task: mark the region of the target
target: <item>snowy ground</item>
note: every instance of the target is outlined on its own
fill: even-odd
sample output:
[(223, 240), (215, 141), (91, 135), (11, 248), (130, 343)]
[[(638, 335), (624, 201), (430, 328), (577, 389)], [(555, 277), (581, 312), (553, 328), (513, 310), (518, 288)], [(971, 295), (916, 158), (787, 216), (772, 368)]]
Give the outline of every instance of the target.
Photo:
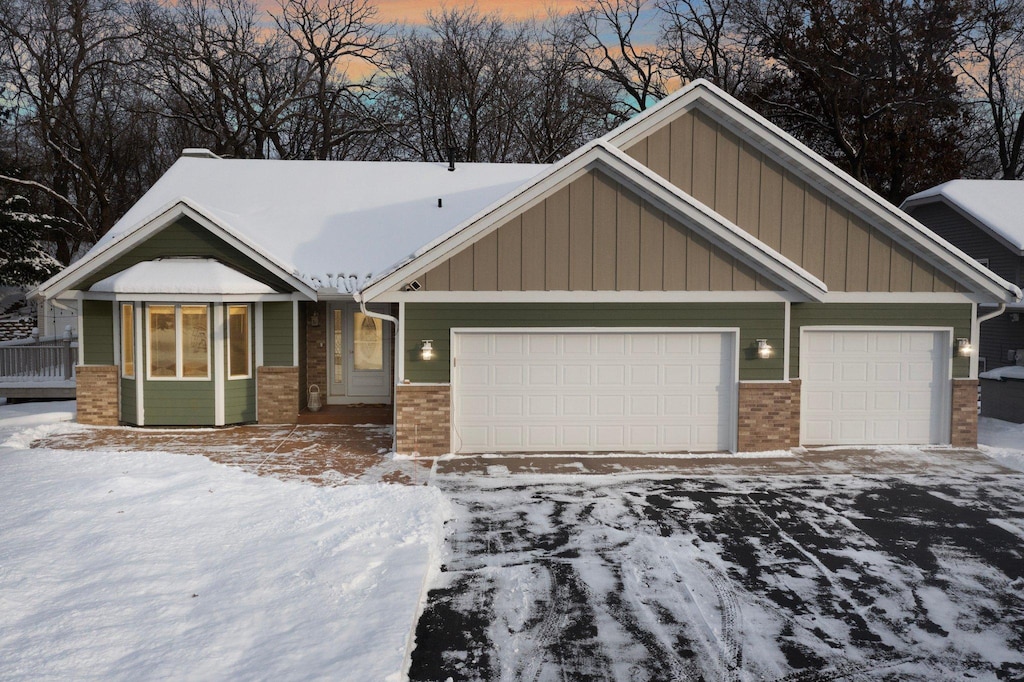
[[(838, 680), (1024, 679), (1024, 475), (948, 474), (937, 475), (713, 476), (674, 478), (539, 476), (441, 476), (436, 482), (456, 503), (444, 566), (419, 624), (411, 674), (413, 680)], [(1024, 431), (1020, 426), (985, 421), (981, 438), (1004, 465), (1024, 468)]]
[(25, 448), (32, 437), (77, 426), (53, 424), (53, 407), (70, 419), (74, 404), (26, 404), (0, 407), (0, 668), (0, 679), (306, 679), (401, 680), (425, 583), (438, 563), (442, 523), (450, 507), (436, 488), (375, 484), (328, 488), (255, 476), (199, 457), (159, 452), (78, 452)]

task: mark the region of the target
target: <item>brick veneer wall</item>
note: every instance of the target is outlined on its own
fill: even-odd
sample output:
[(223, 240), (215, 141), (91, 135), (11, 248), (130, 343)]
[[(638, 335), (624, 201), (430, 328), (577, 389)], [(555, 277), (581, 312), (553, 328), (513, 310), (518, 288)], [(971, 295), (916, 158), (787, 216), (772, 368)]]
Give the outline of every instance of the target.
[(119, 367), (115, 365), (79, 365), (76, 370), (77, 421), (82, 424), (102, 426), (116, 426), (119, 422)]
[(951, 444), (956, 447), (962, 447), (977, 448), (978, 409), (977, 400), (978, 379), (953, 379), (952, 386), (951, 432)]
[(290, 367), (262, 366), (257, 369), (257, 421), (261, 424), (292, 424), (297, 423), (299, 407), (299, 367)]
[[(323, 302), (318, 303), (310, 303), (305, 306), (305, 352), (304, 373), (300, 382), (302, 393), (300, 397), (301, 405), (305, 407), (308, 400), (308, 387), (313, 384), (319, 385), (322, 399), (326, 397), (328, 390), (328, 373), (327, 362), (329, 341), (327, 337), (328, 323), (327, 303)], [(311, 320), (314, 309), (317, 313), (319, 324), (312, 327)]]
[(741, 452), (787, 449), (799, 445), (800, 433), (800, 379), (794, 379), (787, 382), (740, 382), (738, 392), (737, 449)]
[(419, 385), (401, 384), (396, 387), (396, 448), (399, 453), (407, 454), (416, 453), (422, 456), (438, 456), (451, 451), (450, 405), (451, 393), (449, 385)]

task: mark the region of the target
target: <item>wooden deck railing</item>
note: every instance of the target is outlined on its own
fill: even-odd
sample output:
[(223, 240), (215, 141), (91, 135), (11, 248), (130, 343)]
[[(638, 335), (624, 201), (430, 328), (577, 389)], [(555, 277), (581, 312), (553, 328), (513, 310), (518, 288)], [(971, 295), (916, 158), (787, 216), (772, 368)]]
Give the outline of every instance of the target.
[(9, 380), (68, 380), (74, 377), (74, 368), (77, 363), (77, 345), (68, 340), (49, 343), (41, 343), (26, 345), (0, 346), (0, 381)]

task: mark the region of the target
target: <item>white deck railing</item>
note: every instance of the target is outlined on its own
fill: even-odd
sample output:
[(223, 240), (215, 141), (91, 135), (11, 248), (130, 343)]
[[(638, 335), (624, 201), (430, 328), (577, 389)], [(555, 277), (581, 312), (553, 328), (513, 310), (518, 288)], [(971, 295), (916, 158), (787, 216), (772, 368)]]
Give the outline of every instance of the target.
[(0, 346), (0, 382), (14, 380), (27, 381), (38, 380), (42, 381), (69, 380), (74, 377), (74, 369), (77, 362), (77, 344), (68, 339), (50, 343), (39, 343), (24, 345), (14, 345)]

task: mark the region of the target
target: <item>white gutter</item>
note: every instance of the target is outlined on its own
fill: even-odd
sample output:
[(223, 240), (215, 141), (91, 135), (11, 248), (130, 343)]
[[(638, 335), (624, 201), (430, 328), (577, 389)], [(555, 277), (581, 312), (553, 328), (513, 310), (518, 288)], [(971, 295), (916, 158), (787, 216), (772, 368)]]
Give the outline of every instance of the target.
[(999, 316), (1005, 312), (1007, 306), (1008, 305), (1004, 303), (1000, 303), (997, 308), (994, 312), (979, 316), (977, 320), (979, 325), (984, 322)]
[[(404, 352), (404, 349), (398, 348), (398, 326), (399, 322), (397, 318), (393, 316), (381, 313), (376, 313), (368, 310), (361, 291), (354, 289), (352, 293), (354, 301), (359, 303), (361, 313), (368, 317), (390, 322), (395, 325), (395, 341), (393, 351), (394, 353), (392, 371), (397, 371), (399, 353)], [(397, 388), (395, 387), (393, 403), (393, 424), (395, 427), (393, 431), (392, 451), (397, 453)]]

